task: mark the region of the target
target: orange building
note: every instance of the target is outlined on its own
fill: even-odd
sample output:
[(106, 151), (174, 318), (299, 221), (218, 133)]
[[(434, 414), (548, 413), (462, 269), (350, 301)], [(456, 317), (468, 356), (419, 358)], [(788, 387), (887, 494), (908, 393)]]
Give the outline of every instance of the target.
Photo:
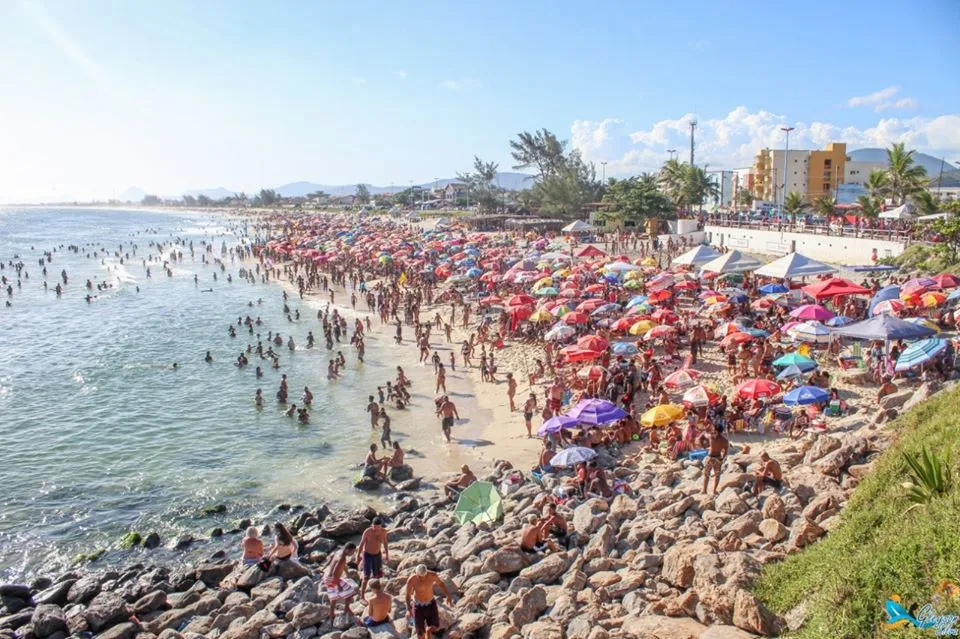
[(828, 196), (835, 197), (838, 185), (845, 181), (846, 143), (830, 143), (825, 150), (814, 150), (809, 152), (808, 165), (808, 179), (806, 201), (812, 203), (822, 196)]

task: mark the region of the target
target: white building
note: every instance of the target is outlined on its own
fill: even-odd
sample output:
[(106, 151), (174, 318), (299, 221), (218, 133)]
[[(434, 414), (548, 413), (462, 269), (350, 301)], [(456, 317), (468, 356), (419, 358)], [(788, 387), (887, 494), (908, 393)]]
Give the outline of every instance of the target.
[(853, 161), (848, 161), (845, 163), (844, 180), (844, 184), (854, 184), (862, 186), (867, 182), (870, 174), (873, 170), (885, 170), (888, 166), (884, 163)]

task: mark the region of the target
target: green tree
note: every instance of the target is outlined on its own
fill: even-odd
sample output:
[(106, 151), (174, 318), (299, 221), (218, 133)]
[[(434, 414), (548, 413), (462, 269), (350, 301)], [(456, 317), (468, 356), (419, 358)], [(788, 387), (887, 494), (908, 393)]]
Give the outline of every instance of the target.
[(889, 189), (896, 205), (900, 205), (906, 202), (907, 197), (920, 190), (925, 186), (927, 179), (926, 169), (916, 163), (913, 157), (915, 150), (906, 151), (904, 143), (894, 143), (887, 151), (888, 167), (886, 172), (889, 182)]
[(737, 197), (737, 202), (742, 205), (747, 206), (751, 206), (754, 200), (754, 197), (750, 191), (744, 187), (740, 187)]
[(278, 193), (271, 189), (261, 189), (260, 191), (254, 199), (254, 204), (257, 206), (270, 206), (276, 203), (279, 199)]
[(860, 206), (860, 215), (865, 218), (870, 219), (874, 219), (879, 216), (881, 207), (881, 202), (878, 198), (867, 195), (862, 195), (858, 197), (858, 203)]
[(675, 159), (671, 159), (664, 164), (659, 173), (658, 180), (664, 192), (679, 210), (688, 210), (695, 205), (701, 205), (706, 198), (718, 196), (719, 188), (714, 178), (702, 168), (682, 163)]
[(197, 198), (197, 202), (198, 206), (202, 207), (206, 207), (211, 205), (212, 201), (209, 197), (201, 193)]
[(191, 207), (196, 206), (197, 201), (195, 197), (191, 195), (184, 195), (182, 199), (185, 206)]
[(908, 199), (917, 209), (920, 215), (933, 215), (938, 213), (940, 208), (939, 203), (930, 191), (925, 189), (921, 189), (911, 194)]
[(870, 173), (864, 186), (871, 198), (883, 200), (890, 194), (890, 181), (886, 171), (875, 169)]
[(542, 129), (533, 133), (525, 131), (518, 134), (517, 139), (509, 142), (511, 149), (511, 155), (517, 163), (512, 168), (521, 170), (528, 168), (534, 168), (538, 179), (542, 181), (548, 177), (557, 175), (564, 167), (567, 159), (565, 155), (567, 142), (559, 140), (556, 135), (546, 129)]
[(602, 200), (604, 210), (602, 214), (604, 218), (639, 223), (649, 217), (659, 217), (672, 208), (668, 199), (660, 190), (655, 177), (647, 174), (620, 180), (612, 178), (608, 181)]
[(686, 199), (688, 192), (685, 187), (686, 177), (686, 172), (685, 165), (680, 162), (676, 159), (670, 159), (662, 166), (658, 175), (658, 180), (663, 191), (670, 199), (678, 209), (683, 208), (687, 203)]
[(711, 198), (716, 199), (719, 194), (719, 187), (714, 177), (706, 172), (704, 168), (693, 166), (683, 165), (687, 167), (685, 170), (685, 188), (688, 200), (691, 206), (696, 205), (701, 206), (706, 199)]
[(458, 174), (457, 179), (467, 184), (467, 196), (469, 201), (477, 203), (480, 211), (489, 213), (496, 210), (499, 203), (500, 192), (495, 184), (499, 163), (491, 162), (485, 162), (478, 157), (474, 155), (473, 172), (464, 174)]
[(792, 191), (785, 198), (783, 206), (783, 212), (791, 215), (792, 223), (796, 223), (796, 219), (797, 215), (803, 213), (809, 209), (809, 205), (804, 199), (803, 195), (796, 191)]
[(832, 196), (824, 195), (815, 200), (813, 207), (817, 214), (826, 217), (832, 216), (836, 214), (836, 202)]
[(370, 197), (370, 192), (368, 187), (364, 184), (357, 184), (355, 191), (355, 196), (361, 203), (365, 203), (369, 201)]
[(949, 264), (956, 264), (960, 250), (960, 199), (944, 204), (941, 208), (942, 212), (949, 213), (948, 217), (936, 220), (932, 224), (933, 229), (940, 237), (940, 242), (935, 247), (945, 255)]

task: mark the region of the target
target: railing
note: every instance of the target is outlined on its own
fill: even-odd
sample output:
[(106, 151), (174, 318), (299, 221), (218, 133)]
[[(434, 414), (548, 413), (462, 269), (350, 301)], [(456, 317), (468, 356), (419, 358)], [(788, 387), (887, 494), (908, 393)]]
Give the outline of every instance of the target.
[(852, 225), (827, 224), (820, 222), (809, 223), (799, 222), (795, 223), (758, 220), (744, 220), (733, 218), (708, 218), (704, 224), (708, 226), (715, 226), (763, 231), (783, 232), (840, 237), (863, 238), (899, 242), (906, 244), (911, 242), (910, 230), (905, 229), (879, 229), (867, 227), (856, 227)]

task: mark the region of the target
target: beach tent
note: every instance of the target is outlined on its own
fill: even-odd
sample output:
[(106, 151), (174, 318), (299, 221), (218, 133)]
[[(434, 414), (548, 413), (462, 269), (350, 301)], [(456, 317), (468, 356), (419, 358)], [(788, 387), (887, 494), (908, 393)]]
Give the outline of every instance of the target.
[(755, 270), (763, 265), (762, 262), (750, 256), (743, 254), (736, 250), (733, 250), (701, 266), (703, 271), (721, 274), (736, 273)]
[(454, 515), (458, 524), (463, 525), (470, 522), (477, 523), (495, 523), (503, 514), (501, 497), (492, 483), (488, 482), (477, 481), (466, 488), (459, 496)]
[(583, 233), (590, 232), (594, 230), (593, 226), (583, 221), (577, 220), (563, 227), (561, 232), (568, 233)]
[(832, 330), (834, 335), (849, 338), (867, 340), (893, 340), (904, 339), (908, 340), (925, 338), (936, 334), (936, 331), (925, 326), (912, 323), (887, 314), (882, 314), (863, 321), (857, 322), (844, 327)]
[(916, 208), (910, 203), (906, 203), (888, 211), (881, 212), (878, 216), (882, 219), (893, 219), (897, 220), (912, 219), (916, 216)]
[(709, 246), (701, 244), (673, 259), (670, 263), (675, 266), (693, 266), (705, 264), (723, 255)]
[(790, 253), (756, 270), (756, 274), (760, 276), (771, 277), (779, 279), (787, 278), (791, 279), (837, 272), (836, 268), (809, 258), (798, 253)]
[(871, 293), (871, 290), (857, 285), (850, 281), (842, 278), (832, 278), (827, 280), (808, 285), (801, 289), (804, 293), (817, 300), (825, 299), (843, 295), (866, 295)]
[(595, 246), (588, 245), (576, 253), (576, 257), (602, 257), (607, 255), (604, 251)]

